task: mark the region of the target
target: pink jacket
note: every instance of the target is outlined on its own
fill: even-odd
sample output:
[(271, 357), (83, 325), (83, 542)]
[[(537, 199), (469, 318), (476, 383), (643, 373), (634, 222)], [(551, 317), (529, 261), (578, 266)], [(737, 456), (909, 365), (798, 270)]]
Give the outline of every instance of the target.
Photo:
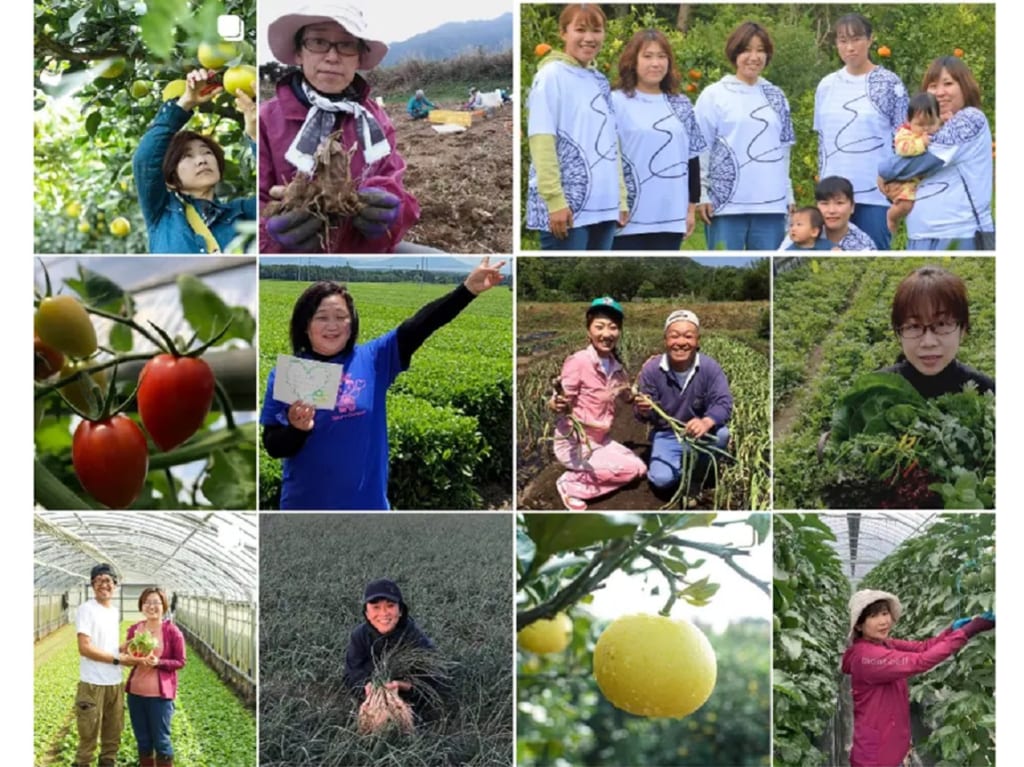
[[(625, 371), (619, 362), (612, 357), (610, 374), (606, 374), (601, 365), (600, 358), (593, 346), (588, 347), (573, 354), (565, 360), (561, 374), (561, 383), (564, 394), (573, 402), (572, 413), (586, 428), (589, 439), (597, 443), (603, 442), (612, 426), (615, 414), (616, 400), (630, 384)], [(571, 433), (572, 429), (568, 419), (564, 417), (559, 419), (556, 428), (559, 435), (566, 436)]]
[(851, 767), (899, 767), (911, 747), (909, 694), (907, 678), (925, 672), (951, 656), (968, 642), (968, 634), (962, 629), (946, 629), (935, 637), (922, 641), (891, 639), (877, 642), (858, 637), (843, 655), (842, 672), (851, 675), (854, 709), (854, 732), (850, 760)]
[[(368, 240), (348, 221), (333, 229), (327, 253), (392, 252), (408, 231), (420, 218), (420, 208), (416, 200), (402, 185), (406, 164), (396, 148), (395, 130), (385, 111), (369, 95), (369, 85), (357, 74), (353, 85), (361, 92), (359, 104), (372, 113), (384, 131), (392, 150), (386, 157), (368, 167), (358, 147), (351, 157), (350, 171), (354, 182), (359, 188), (377, 187), (401, 198), (400, 214), (389, 229), (390, 235)], [(259, 203), (261, 210), (270, 200), (269, 191), (272, 186), (287, 184), (296, 174), (296, 168), (285, 159), (285, 154), (304, 122), (308, 109), (298, 98), (290, 85), (292, 77), (286, 77), (276, 85), (276, 98), (261, 104), (259, 124)], [(339, 113), (338, 120), (343, 132), (342, 146), (349, 147), (357, 143), (356, 122), (351, 115)], [(281, 253), (283, 248), (265, 232), (265, 218), (260, 219), (260, 252), (265, 253)]]
[[(162, 625), (162, 652), (156, 668), (158, 675), (160, 698), (175, 699), (177, 690), (177, 671), (186, 664), (186, 649), (183, 635), (179, 628), (171, 621), (165, 620)], [(145, 627), (145, 621), (140, 621), (129, 628), (127, 634), (127, 640), (131, 640), (137, 632)], [(128, 679), (126, 687), (130, 687), (131, 681), (137, 668), (133, 667)]]

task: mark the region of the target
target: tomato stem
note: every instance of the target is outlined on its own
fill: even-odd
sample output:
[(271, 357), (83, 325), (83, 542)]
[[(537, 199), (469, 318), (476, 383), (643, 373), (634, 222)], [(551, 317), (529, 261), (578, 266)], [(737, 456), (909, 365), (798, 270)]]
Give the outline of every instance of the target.
[(230, 398), (224, 388), (220, 381), (214, 378), (215, 392), (217, 399), (227, 423), (227, 428), (231, 430), (237, 429), (233, 417), (233, 411), (230, 402)]

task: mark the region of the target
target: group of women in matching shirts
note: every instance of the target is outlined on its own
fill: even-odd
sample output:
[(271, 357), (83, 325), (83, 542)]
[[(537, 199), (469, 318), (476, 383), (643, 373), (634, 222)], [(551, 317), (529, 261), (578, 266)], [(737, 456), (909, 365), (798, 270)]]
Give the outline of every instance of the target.
[[(708, 250), (776, 250), (785, 237), (786, 216), (796, 208), (790, 177), (790, 155), (796, 139), (786, 94), (762, 76), (774, 53), (772, 38), (762, 26), (750, 20), (739, 25), (725, 42), (725, 54), (736, 71), (704, 89), (694, 105), (679, 91), (681, 80), (667, 36), (655, 29), (639, 30), (622, 49), (615, 90), (594, 64), (605, 39), (605, 17), (597, 4), (566, 5), (558, 21), (564, 50), (552, 50), (541, 62), (530, 89), (528, 134), (531, 156), (526, 207), (526, 227), (539, 232), (542, 250), (676, 250), (703, 220)], [(844, 177), (853, 185), (855, 206), (850, 220), (871, 238), (879, 250), (890, 249), (891, 233), (885, 219), (889, 203), (879, 188), (877, 167), (893, 155), (893, 135), (908, 119), (908, 92), (896, 74), (871, 61), (872, 25), (862, 15), (849, 13), (836, 22), (836, 44), (844, 68), (823, 78), (816, 91), (813, 126), (818, 138), (818, 177)], [(942, 123), (928, 147), (942, 162), (918, 185), (916, 201), (906, 220), (909, 250), (974, 249), (975, 231), (993, 232), (991, 129), (980, 107), (980, 88), (961, 59), (949, 55), (931, 62), (920, 89), (936, 96)]]

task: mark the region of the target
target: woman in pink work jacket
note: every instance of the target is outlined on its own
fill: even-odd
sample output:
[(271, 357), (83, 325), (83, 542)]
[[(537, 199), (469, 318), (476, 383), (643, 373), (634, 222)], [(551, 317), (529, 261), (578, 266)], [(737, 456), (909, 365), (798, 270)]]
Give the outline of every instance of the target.
[(568, 469), (556, 482), (564, 506), (571, 511), (587, 510), (586, 500), (607, 494), (645, 474), (647, 465), (627, 447), (609, 438), (617, 401), (632, 401), (630, 381), (616, 351), (624, 316), (622, 306), (612, 298), (606, 296), (593, 300), (585, 315), (589, 345), (565, 359), (560, 378), (560, 391), (552, 403), (552, 408), (565, 414), (557, 421), (554, 445), (555, 457)]
[(121, 649), (135, 655), (142, 654), (132, 644), (133, 639), (144, 632), (149, 633), (155, 646), (132, 670), (126, 683), (127, 703), (132, 727), (138, 747), (140, 767), (170, 767), (173, 763), (173, 750), (170, 739), (177, 687), (177, 673), (186, 663), (186, 652), (183, 634), (174, 623), (163, 619), (169, 607), (165, 593), (155, 586), (144, 589), (139, 598), (139, 609), (146, 618), (128, 628), (126, 644)]
[(313, 252), (340, 253), (423, 252), (423, 247), (400, 243), (407, 230), (417, 222), (421, 211), (415, 198), (402, 186), (406, 163), (396, 148), (395, 131), (384, 109), (371, 98), (369, 85), (356, 71), (373, 69), (384, 57), (389, 47), (370, 36), (361, 12), (353, 6), (323, 0), (301, 6), (271, 22), (268, 29), (268, 44), (275, 58), (287, 65), (297, 64), (301, 69), (284, 77), (276, 86), (276, 98), (261, 104), (259, 126), (259, 200), (261, 209), (283, 195), (284, 188), (298, 172), (313, 173), (317, 150), (329, 135), (341, 130), (341, 151), (350, 152), (349, 171), (361, 203), (359, 214), (332, 222), (326, 239), (324, 222), (310, 210), (299, 209), (260, 219), (260, 251), (266, 253)]
[(962, 618), (938, 635), (922, 642), (890, 638), (890, 630), (900, 617), (902, 607), (897, 597), (884, 591), (864, 590), (855, 593), (850, 601), (850, 622), (849, 645), (842, 659), (842, 671), (851, 676), (854, 711), (854, 732), (850, 758), (850, 767), (901, 767), (911, 748), (910, 711), (907, 678), (929, 670), (961, 649), (974, 634), (995, 629), (995, 616), (987, 612), (972, 619)]

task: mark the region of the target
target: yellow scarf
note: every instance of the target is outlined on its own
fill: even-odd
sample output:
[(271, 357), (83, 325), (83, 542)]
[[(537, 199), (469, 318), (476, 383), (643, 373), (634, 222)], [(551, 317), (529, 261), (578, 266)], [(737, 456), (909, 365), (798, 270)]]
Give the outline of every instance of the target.
[(192, 204), (182, 198), (182, 203), (184, 207), (186, 219), (193, 231), (203, 237), (206, 243), (208, 253), (220, 253), (221, 251), (218, 243), (208, 227), (198, 212)]

